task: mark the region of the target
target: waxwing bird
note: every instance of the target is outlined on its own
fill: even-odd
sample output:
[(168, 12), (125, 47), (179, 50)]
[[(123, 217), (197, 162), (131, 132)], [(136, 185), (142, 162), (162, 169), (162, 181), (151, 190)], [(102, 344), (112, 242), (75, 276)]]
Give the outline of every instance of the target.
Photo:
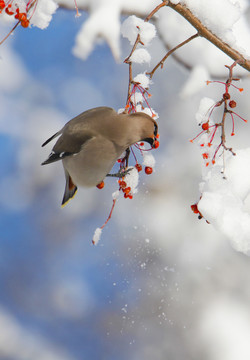
[(148, 115), (141, 112), (130, 114), (123, 113), (119, 114), (113, 109), (108, 107), (98, 107), (85, 111), (71, 120), (59, 131), (42, 144), (43, 147), (55, 138), (60, 135), (49, 156), (42, 164), (43, 166), (62, 159), (66, 181), (65, 191), (63, 196), (62, 205), (66, 204), (74, 195), (77, 189), (77, 186), (92, 187), (100, 184), (109, 173), (115, 163), (122, 153), (132, 145), (140, 141), (148, 142), (153, 147), (158, 130), (157, 123)]

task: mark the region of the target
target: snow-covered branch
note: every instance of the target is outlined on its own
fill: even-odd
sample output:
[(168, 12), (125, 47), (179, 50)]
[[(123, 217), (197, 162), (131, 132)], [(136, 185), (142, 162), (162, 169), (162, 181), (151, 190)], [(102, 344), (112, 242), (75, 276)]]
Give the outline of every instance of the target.
[[(167, 5), (173, 9), (185, 18), (197, 31), (200, 36), (205, 38), (214, 45), (234, 60), (239, 62), (239, 64), (247, 70), (250, 71), (250, 60), (246, 59), (243, 54), (238, 51), (232, 46), (231, 46), (220, 38), (220, 37), (215, 34), (208, 28), (205, 25), (199, 18), (195, 16), (191, 10), (184, 4), (178, 3), (176, 4), (169, 1)], [(224, 16), (227, 16), (226, 12)]]

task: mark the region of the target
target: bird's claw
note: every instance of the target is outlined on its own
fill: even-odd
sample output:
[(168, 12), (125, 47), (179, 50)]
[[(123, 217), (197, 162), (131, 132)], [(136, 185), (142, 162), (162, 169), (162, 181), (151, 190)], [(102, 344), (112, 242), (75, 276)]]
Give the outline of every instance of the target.
[(129, 169), (122, 168), (116, 173), (112, 174), (108, 174), (105, 176), (114, 177), (122, 178), (128, 174), (129, 174), (129, 172), (134, 168), (127, 168)]

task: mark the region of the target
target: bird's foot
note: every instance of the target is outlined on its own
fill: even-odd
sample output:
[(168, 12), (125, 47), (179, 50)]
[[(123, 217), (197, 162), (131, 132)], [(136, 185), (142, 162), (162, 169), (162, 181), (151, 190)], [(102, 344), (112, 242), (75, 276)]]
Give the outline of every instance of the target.
[(123, 178), (125, 176), (134, 168), (127, 168), (129, 169), (122, 168), (116, 173), (112, 174), (108, 174), (105, 176), (114, 177)]

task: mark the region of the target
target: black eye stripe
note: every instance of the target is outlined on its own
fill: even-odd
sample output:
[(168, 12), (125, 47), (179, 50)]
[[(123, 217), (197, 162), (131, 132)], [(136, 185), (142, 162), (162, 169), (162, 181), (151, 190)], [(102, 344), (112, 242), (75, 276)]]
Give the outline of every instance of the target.
[(154, 142), (154, 139), (150, 138), (146, 138), (141, 141), (143, 141), (148, 143), (152, 146)]
[(154, 124), (154, 135), (156, 136), (158, 133), (158, 128), (157, 124)]

